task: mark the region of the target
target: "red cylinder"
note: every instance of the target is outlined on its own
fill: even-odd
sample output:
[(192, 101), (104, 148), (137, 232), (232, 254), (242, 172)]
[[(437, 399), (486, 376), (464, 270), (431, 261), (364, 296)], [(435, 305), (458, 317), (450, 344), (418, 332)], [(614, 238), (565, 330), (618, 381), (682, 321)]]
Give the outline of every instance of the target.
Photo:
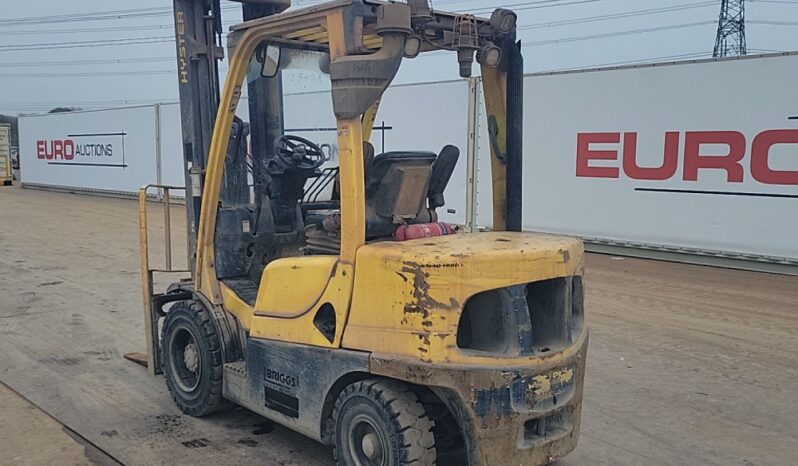
[(432, 223), (409, 225), (403, 225), (398, 227), (394, 236), (397, 241), (401, 241), (449, 235), (457, 233), (457, 228), (456, 226), (440, 222)]

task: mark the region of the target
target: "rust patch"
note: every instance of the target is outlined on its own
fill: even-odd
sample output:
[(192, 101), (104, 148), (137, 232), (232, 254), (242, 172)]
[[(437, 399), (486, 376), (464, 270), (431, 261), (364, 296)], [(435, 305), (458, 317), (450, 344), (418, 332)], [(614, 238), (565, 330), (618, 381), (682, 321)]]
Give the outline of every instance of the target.
[(564, 249), (560, 249), (559, 252), (562, 256), (563, 260), (563, 263), (568, 263), (570, 259), (570, 254), (568, 250)]
[(417, 348), (420, 357), (421, 357), (429, 352), (429, 347), (431, 344), (430, 338), (430, 334), (425, 332), (414, 332), (414, 335), (420, 340), (420, 344)]
[(404, 309), (405, 314), (421, 314), (425, 320), (429, 320), (430, 310), (435, 308), (448, 310), (459, 308), (459, 303), (452, 297), (448, 303), (441, 302), (430, 296), (429, 291), (430, 286), (427, 280), (430, 274), (423, 269), (429, 267), (461, 267), (460, 263), (450, 264), (420, 264), (413, 262), (405, 262), (401, 273), (396, 272), (404, 277), (405, 281), (409, 281), (409, 275), (412, 275), (413, 283), (413, 291), (412, 301), (405, 304)]
[(425, 345), (430, 345), (430, 341), (429, 334), (425, 332), (414, 332), (415, 336)]

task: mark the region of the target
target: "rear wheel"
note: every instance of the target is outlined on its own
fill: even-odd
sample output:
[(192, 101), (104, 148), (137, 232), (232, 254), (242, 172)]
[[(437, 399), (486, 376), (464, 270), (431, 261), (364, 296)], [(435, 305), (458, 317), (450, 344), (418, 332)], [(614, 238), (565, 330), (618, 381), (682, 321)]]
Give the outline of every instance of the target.
[(168, 388), (178, 407), (186, 414), (198, 417), (212, 413), (228, 406), (222, 397), (222, 385), (223, 363), (220, 340), (210, 314), (201, 303), (193, 301), (175, 303), (167, 314), (164, 320), (162, 335), (161, 354), (162, 367)]
[(352, 384), (343, 390), (336, 403), (333, 415), (335, 422), (335, 443), (334, 454), (337, 465), (356, 466), (397, 466), (410, 465), (417, 466), (434, 465), (436, 460), (435, 438), (432, 431), (434, 424), (428, 417), (424, 408), (413, 391), (406, 385), (397, 381), (377, 379), (370, 379)]

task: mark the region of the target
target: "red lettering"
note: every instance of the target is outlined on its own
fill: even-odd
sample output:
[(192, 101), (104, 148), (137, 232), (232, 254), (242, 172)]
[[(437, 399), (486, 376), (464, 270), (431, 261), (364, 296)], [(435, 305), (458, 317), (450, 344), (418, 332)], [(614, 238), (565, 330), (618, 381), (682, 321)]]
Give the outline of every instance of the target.
[(63, 141), (61, 140), (54, 140), (52, 141), (53, 149), (53, 159), (57, 160), (59, 159), (63, 159)]
[(770, 150), (774, 145), (781, 144), (798, 144), (798, 130), (792, 129), (786, 129), (784, 130), (771, 130), (760, 133), (754, 140), (752, 146), (751, 174), (754, 179), (765, 184), (792, 185), (798, 185), (798, 171), (778, 170), (774, 170), (769, 167), (769, 156)]
[(75, 153), (74, 142), (68, 139), (63, 141), (63, 154), (65, 160), (73, 160)]
[(677, 132), (667, 132), (665, 137), (663, 163), (658, 167), (640, 167), (637, 163), (637, 133), (624, 133), (623, 144), (623, 165), (624, 173), (630, 178), (640, 180), (667, 180), (674, 176), (678, 167), (678, 161), (680, 134)]
[[(698, 181), (698, 169), (721, 169), (727, 171), (727, 182), (743, 182), (744, 170), (740, 162), (745, 155), (746, 145), (745, 137), (742, 133), (734, 131), (719, 131), (713, 132), (704, 131), (700, 132), (687, 132), (685, 137), (684, 162), (684, 181)], [(709, 155), (701, 153), (701, 146), (707, 144), (720, 144), (729, 146), (729, 152), (725, 155)]]
[(579, 133), (577, 136), (577, 150), (576, 177), (619, 178), (619, 169), (616, 167), (597, 167), (588, 165), (591, 160), (618, 160), (618, 151), (614, 150), (606, 151), (589, 149), (591, 144), (618, 144), (620, 141), (620, 133)]
[(69, 139), (63, 140), (36, 140), (36, 151), (38, 159), (55, 160), (73, 160), (76, 154), (74, 141)]
[[(47, 160), (51, 160), (54, 158), (53, 145), (53, 141), (50, 141), (49, 145), (45, 143), (45, 157)], [(49, 152), (48, 150), (49, 147)]]

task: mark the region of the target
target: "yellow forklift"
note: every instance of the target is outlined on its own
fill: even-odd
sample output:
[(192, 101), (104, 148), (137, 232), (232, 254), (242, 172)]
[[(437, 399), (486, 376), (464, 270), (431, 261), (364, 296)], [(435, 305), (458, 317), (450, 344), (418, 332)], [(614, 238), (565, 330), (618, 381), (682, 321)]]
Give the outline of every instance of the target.
[[(433, 10), (426, 0), (409, 0), (405, 3), (364, 0), (337, 0), (301, 9), (290, 8), (290, 0), (244, 0), (244, 22), (231, 27), (227, 39), (228, 72), (220, 91), (217, 64), (223, 56), (219, 0), (174, 0), (186, 177), (186, 199), (191, 276), (156, 294), (153, 289), (153, 273), (172, 270), (170, 253), (165, 270), (150, 267), (147, 234), (147, 189), (141, 191), (142, 265), (149, 367), (152, 374), (163, 374), (175, 403), (186, 415), (203, 416), (237, 404), (332, 447), (339, 465), (544, 465), (574, 450), (579, 433), (587, 340), (583, 308), (583, 245), (572, 238), (521, 232), (522, 92), (523, 65), (514, 12), (498, 8), (488, 19)], [(480, 65), (491, 142), (494, 220), (492, 232), (463, 233), (438, 220), (437, 210), (445, 204), (444, 192), (459, 158), (459, 148), (449, 145), (437, 152), (400, 151), (376, 154), (369, 140), (381, 98), (404, 61), (430, 52), (454, 57), (462, 77), (470, 77), (474, 60)], [(331, 166), (327, 147), (286, 129), (285, 116), (296, 75), (329, 96), (339, 165)], [(245, 91), (250, 121), (235, 115)]]

